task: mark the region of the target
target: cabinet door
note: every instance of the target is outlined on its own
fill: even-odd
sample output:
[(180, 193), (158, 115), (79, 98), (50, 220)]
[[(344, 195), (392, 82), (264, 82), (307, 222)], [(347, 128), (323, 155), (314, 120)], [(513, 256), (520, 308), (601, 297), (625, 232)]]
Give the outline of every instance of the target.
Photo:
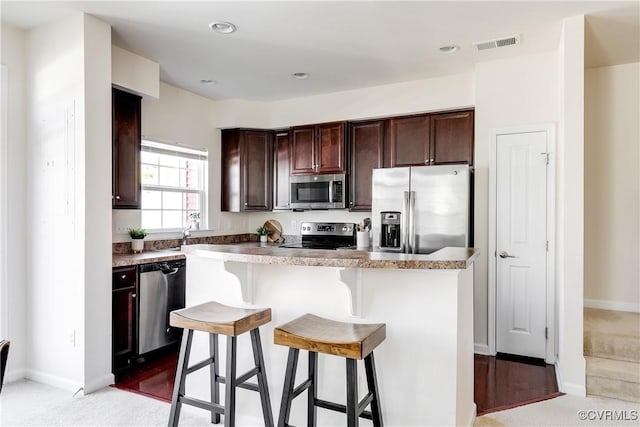
[(112, 89), (112, 162), (113, 178), (112, 189), (113, 193), (112, 206), (116, 208), (130, 208), (139, 209), (141, 192), (140, 173), (141, 125), (141, 97), (116, 89)]
[(289, 178), (290, 174), (290, 145), (288, 132), (276, 132), (274, 139), (274, 192), (273, 209), (290, 209), (290, 182)]
[(114, 372), (120, 369), (128, 366), (130, 358), (136, 356), (136, 345), (137, 341), (136, 326), (137, 300), (137, 266), (113, 270), (112, 315), (112, 367)]
[(431, 164), (443, 164), (464, 163), (473, 164), (474, 119), (473, 111), (464, 111), (460, 112), (437, 114), (431, 115), (431, 148), (430, 153), (433, 160)]
[(310, 174), (315, 173), (315, 161), (314, 157), (315, 145), (315, 126), (303, 126), (301, 127), (294, 127), (291, 131), (291, 148), (290, 152), (291, 156), (291, 174)]
[(241, 210), (246, 211), (258, 211), (271, 210), (272, 206), (272, 172), (271, 167), (273, 158), (272, 131), (246, 130), (241, 131), (240, 146), (241, 176), (241, 187), (242, 191), (241, 196), (242, 203)]
[(422, 115), (407, 117), (389, 119), (389, 150), (388, 161), (385, 162), (387, 167), (394, 167), (428, 165), (429, 161), (429, 127), (430, 123), (428, 115)]
[(372, 202), (372, 169), (383, 167), (383, 162), (384, 120), (351, 124), (350, 129), (350, 210), (353, 211), (370, 211)]
[(316, 172), (321, 173), (346, 173), (345, 162), (345, 145), (344, 141), (345, 125), (343, 121), (338, 123), (329, 123), (317, 125), (317, 143), (315, 153)]
[(221, 211), (226, 212), (240, 212), (240, 145), (239, 141), (240, 137), (240, 131), (236, 129), (231, 130), (222, 130), (221, 135)]

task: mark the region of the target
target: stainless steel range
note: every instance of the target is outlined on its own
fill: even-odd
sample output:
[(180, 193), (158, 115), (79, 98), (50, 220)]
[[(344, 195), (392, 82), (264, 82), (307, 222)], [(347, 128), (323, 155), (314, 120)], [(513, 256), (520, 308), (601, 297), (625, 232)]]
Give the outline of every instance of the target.
[(356, 244), (356, 224), (352, 223), (314, 222), (305, 222), (301, 224), (301, 243), (297, 244), (282, 245), (281, 247), (290, 248), (325, 249), (355, 248)]

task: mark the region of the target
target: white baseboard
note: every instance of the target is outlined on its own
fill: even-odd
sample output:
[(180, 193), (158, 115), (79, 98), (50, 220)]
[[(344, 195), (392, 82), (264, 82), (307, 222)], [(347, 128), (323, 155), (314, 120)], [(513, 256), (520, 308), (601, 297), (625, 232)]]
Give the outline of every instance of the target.
[(8, 369), (5, 373), (4, 381), (6, 385), (6, 383), (13, 382), (25, 379), (26, 377), (26, 370), (24, 369), (15, 369), (10, 371)]
[(636, 303), (616, 301), (602, 300), (588, 299), (584, 299), (584, 307), (618, 311), (640, 313), (640, 303)]
[(482, 344), (474, 343), (474, 353), (476, 354), (487, 355), (491, 355), (489, 351), (489, 349), (488, 345), (484, 344)]
[(82, 388), (82, 384), (79, 382), (69, 380), (69, 379), (46, 373), (39, 371), (28, 369), (25, 374), (25, 378), (30, 380), (55, 387), (72, 392), (73, 393), (77, 391)]
[(472, 426), (474, 425), (476, 418), (477, 410), (477, 406), (474, 402), (471, 409), (471, 410), (467, 419), (468, 419), (467, 424), (463, 424), (469, 426), (473, 427)]
[(563, 381), (561, 373), (562, 369), (561, 370), (559, 359), (556, 359), (555, 367), (556, 377), (557, 382), (559, 389), (559, 391), (567, 394), (572, 395), (584, 397), (586, 396), (586, 384), (576, 384), (565, 382)]
[(109, 373), (109, 374), (103, 376), (87, 382), (85, 384), (84, 390), (84, 394), (88, 394), (101, 389), (115, 383), (115, 379), (113, 374)]

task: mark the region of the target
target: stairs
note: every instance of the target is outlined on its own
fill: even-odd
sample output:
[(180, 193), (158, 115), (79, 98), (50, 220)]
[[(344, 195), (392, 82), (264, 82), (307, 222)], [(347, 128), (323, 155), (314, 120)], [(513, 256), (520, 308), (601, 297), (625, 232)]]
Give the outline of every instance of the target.
[(588, 395), (597, 395), (635, 402), (640, 402), (640, 313), (632, 313), (589, 308), (584, 308), (584, 354), (586, 361), (586, 386)]

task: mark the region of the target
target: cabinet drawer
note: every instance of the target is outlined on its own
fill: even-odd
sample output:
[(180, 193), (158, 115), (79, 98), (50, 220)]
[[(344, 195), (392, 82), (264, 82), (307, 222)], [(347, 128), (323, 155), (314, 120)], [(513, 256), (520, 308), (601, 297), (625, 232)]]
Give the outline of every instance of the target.
[(132, 266), (134, 267), (130, 267), (115, 269), (113, 270), (112, 281), (113, 290), (129, 287), (135, 286), (137, 279), (137, 266)]

